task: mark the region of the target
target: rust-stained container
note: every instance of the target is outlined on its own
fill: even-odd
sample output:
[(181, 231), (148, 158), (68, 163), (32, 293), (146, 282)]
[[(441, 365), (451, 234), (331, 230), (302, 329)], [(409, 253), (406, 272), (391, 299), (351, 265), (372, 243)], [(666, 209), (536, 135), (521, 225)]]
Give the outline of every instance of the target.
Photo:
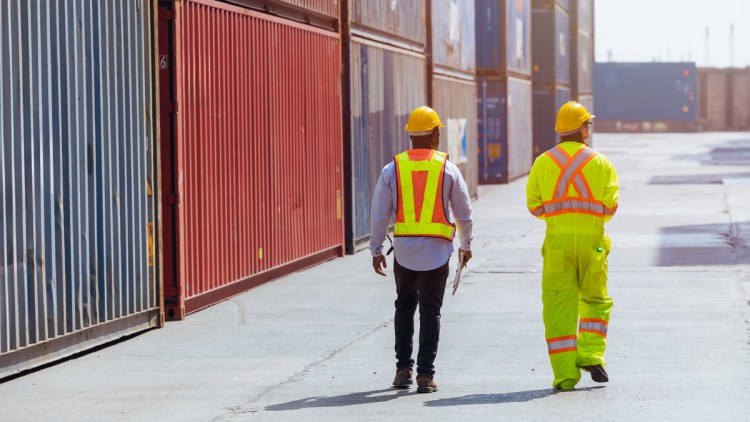
[(472, 198), (476, 198), (478, 194), (477, 141), (477, 88), (475, 80), (463, 80), (435, 74), (433, 81), (433, 107), (438, 113), (445, 127), (440, 129), (441, 139), (439, 149), (449, 154), (449, 160), (457, 165), (466, 181)]
[(423, 52), (425, 43), (425, 0), (341, 0), (348, 1), (349, 12), (351, 21), (351, 34), (384, 43), (419, 52)]
[(424, 55), (355, 37), (350, 46), (350, 71), (345, 74), (349, 77), (349, 100), (343, 105), (351, 119), (346, 123), (345, 141), (346, 161), (347, 223), (346, 228), (347, 252), (351, 253), (365, 247), (370, 233), (370, 203), (375, 186), (383, 168), (394, 156), (410, 147), (409, 137), (404, 128), (410, 112), (415, 108), (426, 103), (426, 67)]
[(478, 176), (480, 184), (506, 183), (516, 178), (526, 175), (530, 170), (532, 163), (532, 86), (530, 79), (508, 78), (493, 76), (481, 76), (477, 78), (478, 106)]
[[(162, 68), (161, 81), (176, 86), (174, 103), (162, 102), (162, 110), (176, 110), (173, 139), (162, 138), (162, 145), (173, 144), (173, 174), (164, 176), (164, 202), (175, 215), (174, 262), (164, 263), (175, 268), (172, 279), (165, 278), (165, 301), (169, 319), (177, 318), (286, 273), (343, 254), (342, 151), (340, 63), (340, 44), (338, 34), (211, 0), (189, 0), (176, 4), (173, 52), (161, 50), (165, 63), (174, 63), (174, 70)], [(171, 10), (159, 9), (163, 16), (170, 16)]]
[(699, 85), (700, 119), (705, 129), (718, 131), (729, 130), (747, 130), (750, 126), (750, 68), (740, 69), (732, 68), (728, 69), (706, 68), (699, 68), (698, 73)]
[(157, 184), (155, 104), (154, 3), (148, 0), (96, 1), (69, 0), (49, 2), (5, 1), (0, 9), (0, 198), (0, 379), (162, 324), (159, 280)]
[(431, 0), (431, 34), (433, 59), (432, 63), (434, 72), (449, 75), (458, 76), (473, 75), (475, 71), (475, 0)]
[(227, 2), (261, 11), (296, 21), (306, 23), (331, 30), (338, 30), (338, 21), (340, 12), (341, 2), (346, 0), (221, 0)]

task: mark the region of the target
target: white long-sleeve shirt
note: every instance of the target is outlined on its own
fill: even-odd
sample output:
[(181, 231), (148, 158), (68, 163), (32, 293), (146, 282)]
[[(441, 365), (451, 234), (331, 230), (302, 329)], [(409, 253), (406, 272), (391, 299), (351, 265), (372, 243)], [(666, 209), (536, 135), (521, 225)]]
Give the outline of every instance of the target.
[[(371, 207), (371, 234), (369, 248), (373, 257), (381, 255), (388, 228), (394, 219), (398, 200), (397, 179), (394, 162), (391, 162), (383, 168), (374, 192)], [(401, 266), (416, 271), (429, 271), (444, 265), (454, 251), (453, 243), (444, 239), (431, 237), (394, 237), (393, 246), (396, 259)], [(451, 220), (451, 211), (455, 220), (461, 249), (470, 250), (473, 223), (471, 201), (467, 186), (457, 166), (449, 161), (445, 165), (443, 188), (443, 203), (448, 219)]]

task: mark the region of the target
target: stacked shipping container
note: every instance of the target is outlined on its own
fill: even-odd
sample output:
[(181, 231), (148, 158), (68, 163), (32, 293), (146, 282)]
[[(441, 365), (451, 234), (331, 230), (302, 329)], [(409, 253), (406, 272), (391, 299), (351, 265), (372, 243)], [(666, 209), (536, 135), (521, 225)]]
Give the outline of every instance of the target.
[(554, 130), (557, 110), (564, 104), (571, 100), (571, 61), (576, 59), (571, 57), (569, 0), (532, 0), (533, 9), (532, 14), (533, 106), (533, 134), (534, 144), (533, 151), (535, 157), (556, 145), (557, 136)]
[(700, 121), (705, 130), (750, 130), (750, 68), (740, 69), (728, 69), (698, 68), (699, 85)]
[(531, 29), (531, 11), (530, 0), (514, 1), (476, 0), (476, 22), (475, 26), (477, 45), (476, 53), (478, 102), (478, 175), (480, 183), (504, 183), (528, 173), (532, 162), (532, 112), (531, 51), (530, 47)]
[(165, 173), (163, 188), (165, 214), (170, 214), (173, 236), (165, 239), (165, 247), (173, 252), (165, 257), (165, 299), (168, 318), (183, 318), (185, 312), (195, 311), (271, 278), (343, 253), (342, 154), (340, 76), (340, 43), (338, 34), (210, 0), (191, 0), (183, 2), (172, 12), (173, 2), (165, 2), (159, 13), (169, 17), (176, 12), (173, 26), (174, 49), (160, 52), (172, 66), (162, 66), (161, 84), (174, 86), (173, 98), (162, 98), (162, 108), (171, 112), (171, 130), (163, 130), (162, 149), (171, 151), (173, 163), (164, 163)]
[[(571, 70), (570, 74), (571, 80), (571, 98), (585, 106), (592, 113), (596, 113), (593, 102), (593, 78), (592, 74), (594, 59), (594, 45), (593, 41), (594, 21), (594, 0), (571, 0), (571, 22), (570, 26), (571, 52)], [(588, 145), (592, 145), (591, 137)]]
[(471, 197), (477, 197), (478, 176), (477, 171), (477, 121), (476, 110), (477, 92), (475, 70), (475, 33), (474, 29), (475, 17), (474, 0), (432, 0), (430, 5), (429, 22), (431, 29), (431, 55), (428, 61), (431, 90), (428, 100), (438, 113), (446, 127), (441, 129), (441, 142), (440, 149), (449, 153), (449, 159), (457, 165), (468, 185)]
[(0, 221), (0, 378), (160, 324), (160, 286), (157, 280), (157, 205), (153, 192), (155, 177), (154, 71), (153, 18), (152, 2), (145, 0), (98, 2), (73, 0), (64, 2), (8, 2), (0, 8), (0, 112), (0, 176), (2, 217)]
[(425, 49), (425, 0), (392, 2), (388, 4), (378, 0), (347, 1), (342, 14), (343, 59), (344, 125), (347, 221), (346, 229), (347, 253), (365, 247), (370, 233), (370, 201), (381, 170), (395, 155), (411, 146), (404, 126), (412, 109), (427, 102), (427, 89)]

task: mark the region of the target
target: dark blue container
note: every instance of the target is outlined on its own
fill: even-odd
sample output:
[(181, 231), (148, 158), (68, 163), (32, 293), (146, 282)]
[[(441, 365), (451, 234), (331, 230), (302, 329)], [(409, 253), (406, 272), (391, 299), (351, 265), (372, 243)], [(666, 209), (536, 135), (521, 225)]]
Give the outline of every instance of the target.
[(520, 75), (531, 75), (531, 7), (530, 0), (476, 0), (476, 26), (476, 53), (477, 73), (490, 73), (501, 74), (507, 71), (516, 73)]
[(567, 11), (558, 6), (546, 7), (539, 7), (535, 5), (532, 11), (532, 45), (533, 77), (534, 85), (570, 84), (571, 49), (570, 32), (570, 19)]
[(544, 87), (535, 86), (533, 92), (533, 102), (534, 106), (533, 113), (533, 155), (535, 157), (554, 147), (558, 141), (559, 137), (555, 131), (555, 127), (557, 112), (561, 106), (571, 100), (571, 92), (569, 88), (560, 86)]
[(697, 73), (695, 63), (595, 63), (593, 75), (594, 83), (594, 101), (597, 105), (596, 114), (598, 120), (641, 121), (696, 121), (698, 116)]
[(531, 107), (531, 81), (522, 79), (479, 76), (477, 80), (478, 114), (478, 152), (479, 184), (505, 183), (528, 173), (532, 164)]

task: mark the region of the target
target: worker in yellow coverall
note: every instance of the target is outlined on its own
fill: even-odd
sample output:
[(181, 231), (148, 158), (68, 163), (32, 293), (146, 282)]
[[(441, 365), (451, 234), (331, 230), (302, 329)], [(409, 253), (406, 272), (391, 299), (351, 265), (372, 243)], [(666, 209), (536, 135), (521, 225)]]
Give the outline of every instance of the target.
[(553, 388), (571, 391), (581, 378), (580, 368), (589, 372), (595, 382), (608, 382), (608, 375), (604, 369), (607, 330), (613, 303), (607, 292), (607, 258), (610, 251), (610, 240), (604, 233), (604, 223), (610, 220), (617, 209), (619, 186), (614, 166), (606, 157), (587, 146), (593, 117), (581, 104), (571, 101), (561, 107), (557, 115), (556, 130), (560, 135), (560, 142), (552, 149), (539, 156), (532, 166), (526, 189), (528, 210), (535, 216), (546, 221), (546, 236), (542, 248), (543, 264), (542, 287), (543, 317), (549, 357), (554, 375)]

